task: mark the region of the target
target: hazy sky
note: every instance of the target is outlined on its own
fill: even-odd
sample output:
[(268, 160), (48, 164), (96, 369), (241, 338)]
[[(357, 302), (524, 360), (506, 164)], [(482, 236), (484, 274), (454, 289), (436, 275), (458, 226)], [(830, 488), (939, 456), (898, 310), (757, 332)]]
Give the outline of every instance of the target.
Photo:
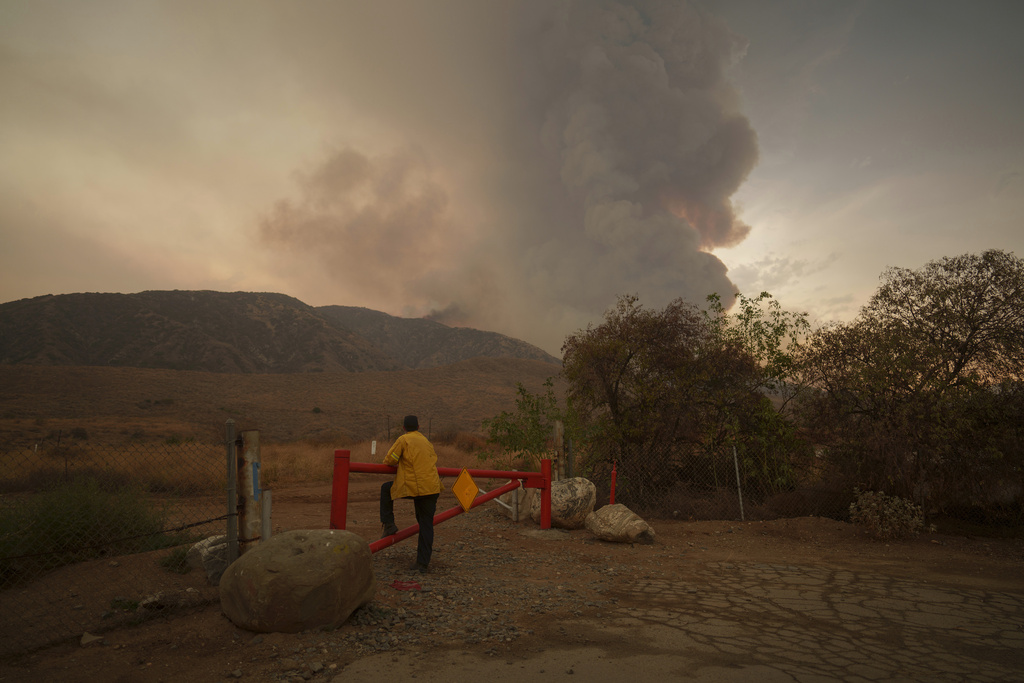
[(913, 0), (704, 0), (692, 2), (556, 2), (545, 0), (222, 1), (208, 2), (3, 0), (0, 4), (0, 303), (44, 294), (185, 289), (275, 291), (314, 305), (352, 305), (503, 332), (557, 353), (566, 335), (599, 319), (619, 294), (635, 294), (653, 308), (681, 296), (700, 304), (710, 292), (773, 293), (786, 308), (807, 311), (817, 320), (849, 320), (869, 298), (886, 266), (918, 267), (932, 259), (995, 247), (1024, 255), (1024, 2)]

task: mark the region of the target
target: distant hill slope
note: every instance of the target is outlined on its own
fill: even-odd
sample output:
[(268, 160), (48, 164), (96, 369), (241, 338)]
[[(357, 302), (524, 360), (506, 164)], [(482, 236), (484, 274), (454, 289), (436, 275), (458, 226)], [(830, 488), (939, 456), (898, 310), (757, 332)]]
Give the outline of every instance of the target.
[(286, 373), (335, 370), (356, 371), (399, 369), (400, 365), (355, 334), (332, 325), (302, 301), (284, 295), (268, 293), (226, 293), (207, 291), (152, 291), (135, 294), (74, 294), (39, 297), (0, 305), (0, 363), (17, 364), (138, 367), (230, 373)]
[[(314, 308), (290, 296), (272, 293), (193, 291), (151, 291), (134, 294), (88, 293), (44, 296), (0, 304), (0, 364), (134, 367), (226, 373), (293, 373), (343, 371), (352, 372), (384, 371), (435, 366), (477, 356), (529, 358), (559, 362), (533, 346), (494, 333), (454, 329), (428, 321), (409, 321), (364, 309), (357, 309), (381, 318), (375, 325), (359, 325), (345, 321), (344, 307)], [(388, 338), (386, 330), (391, 328), (400, 338)], [(369, 337), (358, 330), (366, 327)]]
[(552, 365), (538, 361), (507, 358), (478, 358), (437, 368), (380, 372), (260, 373), (226, 375), (214, 373), (119, 367), (50, 367), (38, 365), (0, 365), (0, 456), (8, 449), (69, 436), (76, 430), (87, 431), (89, 441), (97, 444), (191, 438), (212, 444), (223, 437), (226, 419), (234, 420), (239, 431), (258, 428), (265, 443), (314, 439), (339, 447), (360, 440), (395, 438), (404, 414), (418, 414), (425, 434), (458, 431), (478, 432), (483, 419), (514, 408), (518, 382), (532, 392), (542, 392), (546, 378), (554, 377), (555, 391), (562, 392), (564, 385)]
[(333, 305), (319, 307), (315, 310), (339, 325), (357, 334), (408, 368), (421, 369), (441, 366), (477, 357), (499, 358), (503, 357), (542, 361), (559, 365), (561, 361), (537, 347), (522, 341), (496, 333), (467, 328), (454, 328), (430, 320), (400, 318), (366, 308)]

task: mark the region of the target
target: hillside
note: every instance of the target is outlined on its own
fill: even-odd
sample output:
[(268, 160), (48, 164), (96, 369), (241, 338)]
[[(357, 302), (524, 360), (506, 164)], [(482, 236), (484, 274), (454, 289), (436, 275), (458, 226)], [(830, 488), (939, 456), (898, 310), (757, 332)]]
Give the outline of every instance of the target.
[(84, 437), (94, 443), (189, 439), (215, 444), (223, 439), (225, 421), (234, 419), (239, 430), (258, 429), (267, 442), (285, 442), (305, 439), (334, 446), (365, 439), (395, 435), (405, 413), (419, 414), (422, 427), (436, 435), (445, 431), (479, 431), (482, 420), (515, 407), (516, 383), (521, 382), (531, 391), (539, 393), (546, 378), (557, 376), (558, 367), (536, 360), (478, 358), (441, 367), (419, 370), (269, 374), (227, 374), (135, 368), (0, 365), (0, 452), (44, 441)]
[(400, 318), (366, 308), (342, 306), (323, 306), (316, 309), (319, 313), (370, 342), (373, 346), (409, 368), (431, 368), (477, 357), (504, 357), (537, 360), (557, 364), (561, 361), (531, 344), (501, 334), (468, 328), (453, 328), (431, 320)]
[(314, 308), (294, 298), (272, 293), (193, 291), (150, 291), (134, 294), (87, 293), (44, 296), (0, 304), (0, 365), (87, 366), (126, 367), (224, 373), (366, 372), (435, 367), (476, 357), (537, 359), (556, 365), (559, 360), (528, 344), (496, 333), (448, 327), (432, 321), (402, 319), (366, 309), (336, 306)]

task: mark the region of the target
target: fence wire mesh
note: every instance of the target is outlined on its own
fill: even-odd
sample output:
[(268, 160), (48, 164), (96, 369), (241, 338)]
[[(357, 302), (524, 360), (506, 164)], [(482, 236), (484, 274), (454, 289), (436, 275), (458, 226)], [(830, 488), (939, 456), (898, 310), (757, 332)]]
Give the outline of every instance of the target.
[(852, 495), (841, 487), (828, 486), (810, 476), (807, 463), (753, 458), (737, 453), (729, 443), (714, 450), (696, 449), (676, 445), (612, 446), (596, 449), (581, 456), (580, 472), (593, 480), (598, 489), (598, 506), (609, 501), (613, 468), (615, 472), (615, 502), (624, 504), (637, 513), (653, 517), (686, 520), (760, 520), (809, 515), (846, 519)]
[(126, 444), (113, 447), (77, 440), (61, 443), (44, 443), (0, 453), (0, 614), (0, 655), (10, 655), (88, 633), (99, 633), (124, 624), (143, 620), (157, 611), (198, 606), (208, 601), (194, 576), (187, 580), (186, 551), (200, 538), (225, 533), (226, 447), (198, 443)]
[[(786, 453), (774, 457), (726, 444), (712, 450), (663, 445), (597, 447), (578, 456), (578, 471), (598, 486), (598, 506), (608, 503), (614, 467), (616, 484), (615, 500), (648, 517), (686, 520), (767, 520), (792, 517), (815, 516), (847, 521), (859, 487), (863, 488), (856, 471), (836, 463), (837, 455), (821, 451), (800, 454)], [(1019, 535), (1024, 527), (1024, 472), (1018, 467), (1003, 467), (996, 476), (976, 462), (947, 462), (937, 473), (925, 474), (908, 498), (921, 508), (925, 521), (942, 532), (990, 535)]]

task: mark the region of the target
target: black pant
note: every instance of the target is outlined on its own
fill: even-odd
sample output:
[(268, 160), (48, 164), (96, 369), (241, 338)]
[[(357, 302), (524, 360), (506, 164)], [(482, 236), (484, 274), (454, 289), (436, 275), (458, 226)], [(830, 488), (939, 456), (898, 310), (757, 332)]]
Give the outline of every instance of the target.
[[(434, 535), (433, 528), (433, 519), (439, 494), (430, 494), (411, 497), (414, 504), (415, 515), (419, 528), (417, 552), (417, 563), (425, 566), (429, 565), (432, 554), (432, 548)], [(381, 488), (380, 501), (380, 522), (385, 525), (395, 524), (394, 509), (394, 503), (391, 495), (392, 481), (384, 483)]]

